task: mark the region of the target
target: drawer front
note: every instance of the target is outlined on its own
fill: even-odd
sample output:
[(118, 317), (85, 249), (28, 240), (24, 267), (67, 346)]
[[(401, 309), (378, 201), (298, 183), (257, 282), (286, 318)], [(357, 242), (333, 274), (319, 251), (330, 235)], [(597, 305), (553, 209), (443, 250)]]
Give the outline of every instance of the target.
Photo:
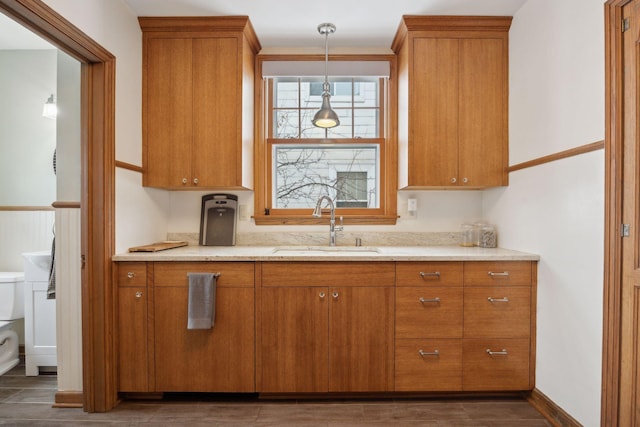
[(156, 262), (154, 265), (154, 286), (188, 286), (188, 282), (187, 273), (191, 272), (196, 273), (221, 273), (217, 279), (216, 286), (227, 287), (254, 287), (254, 275), (255, 267), (253, 262)]
[(519, 337), (529, 337), (531, 332), (531, 289), (524, 287), (479, 287), (464, 289), (464, 338), (493, 337), (512, 338)]
[(147, 276), (146, 262), (117, 262), (118, 280), (118, 286), (146, 286), (146, 274)]
[(464, 286), (488, 286), (492, 285), (501, 286), (530, 286), (532, 282), (532, 263), (529, 261), (512, 261), (488, 262), (464, 262)]
[(462, 286), (463, 263), (459, 262), (398, 262), (396, 266), (396, 286), (407, 286)]
[(423, 288), (396, 288), (396, 338), (462, 338), (463, 314), (463, 291), (462, 287), (454, 288), (441, 287)]
[(463, 390), (470, 391), (492, 390), (496, 391), (509, 390), (529, 390), (533, 388), (533, 381), (530, 376), (529, 339), (496, 339), (492, 340), (478, 339), (463, 339)]
[(394, 286), (395, 280), (395, 267), (393, 262), (264, 262), (262, 266), (262, 286), (354, 286)]
[(395, 361), (395, 391), (454, 391), (461, 390), (462, 384), (462, 339), (424, 340), (396, 340)]

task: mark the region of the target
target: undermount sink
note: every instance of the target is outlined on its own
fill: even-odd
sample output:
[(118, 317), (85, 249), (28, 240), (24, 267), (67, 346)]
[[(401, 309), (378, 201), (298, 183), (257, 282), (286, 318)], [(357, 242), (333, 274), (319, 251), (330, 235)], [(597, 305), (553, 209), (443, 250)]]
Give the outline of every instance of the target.
[(286, 247), (276, 247), (273, 251), (273, 253), (290, 254), (300, 253), (301, 254), (334, 254), (338, 253), (357, 254), (369, 254), (380, 253), (380, 249), (373, 247), (351, 246), (288, 246)]

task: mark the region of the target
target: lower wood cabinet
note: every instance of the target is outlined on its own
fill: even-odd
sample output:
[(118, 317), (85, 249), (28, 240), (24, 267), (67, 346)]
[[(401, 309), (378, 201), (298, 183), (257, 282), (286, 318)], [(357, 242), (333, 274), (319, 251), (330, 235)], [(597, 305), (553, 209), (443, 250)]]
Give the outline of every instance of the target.
[(465, 262), (444, 263), (428, 262), (398, 262), (396, 284), (395, 391), (505, 391), (533, 389), (535, 376), (535, 314), (536, 274), (535, 263), (515, 261), (501, 262)]
[[(193, 263), (177, 262), (119, 263), (118, 327), (119, 335), (119, 391), (128, 392), (255, 392), (255, 317), (254, 276), (255, 266), (253, 262), (197, 262)], [(216, 302), (215, 321), (212, 329), (202, 330), (187, 330), (188, 298), (188, 272), (203, 272), (220, 273), (216, 286)], [(126, 272), (141, 264), (146, 267), (146, 286), (128, 287), (121, 282), (128, 276)]]
[[(524, 261), (478, 262), (280, 262), (117, 262), (118, 392), (218, 392), (301, 393), (506, 391), (529, 390), (534, 388), (535, 364), (536, 262)], [(211, 330), (187, 330), (188, 272), (218, 272), (215, 323)]]
[(393, 355), (394, 263), (333, 263), (311, 262), (306, 263), (263, 263), (260, 314), (260, 358), (259, 391), (267, 393), (358, 392), (393, 391)]

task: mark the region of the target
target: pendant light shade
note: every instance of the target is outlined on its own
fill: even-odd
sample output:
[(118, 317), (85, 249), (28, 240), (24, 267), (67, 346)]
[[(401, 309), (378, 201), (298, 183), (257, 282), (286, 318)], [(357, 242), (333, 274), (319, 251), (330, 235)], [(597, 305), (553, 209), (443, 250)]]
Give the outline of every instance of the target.
[(328, 36), (336, 31), (335, 25), (330, 23), (323, 23), (318, 26), (318, 31), (321, 35), (325, 35), (325, 80), (323, 85), (322, 102), (321, 108), (314, 116), (312, 122), (314, 126), (322, 128), (332, 128), (338, 126), (340, 123), (338, 116), (332, 109), (330, 103), (330, 85), (328, 81)]

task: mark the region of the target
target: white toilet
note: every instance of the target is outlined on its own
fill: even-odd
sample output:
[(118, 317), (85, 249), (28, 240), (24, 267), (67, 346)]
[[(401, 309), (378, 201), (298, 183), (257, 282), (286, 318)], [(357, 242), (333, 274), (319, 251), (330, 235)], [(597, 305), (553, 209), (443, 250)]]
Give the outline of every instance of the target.
[(24, 274), (21, 272), (0, 272), (0, 375), (5, 374), (19, 363), (19, 348), (18, 336), (13, 327), (16, 319), (20, 319), (24, 317)]

